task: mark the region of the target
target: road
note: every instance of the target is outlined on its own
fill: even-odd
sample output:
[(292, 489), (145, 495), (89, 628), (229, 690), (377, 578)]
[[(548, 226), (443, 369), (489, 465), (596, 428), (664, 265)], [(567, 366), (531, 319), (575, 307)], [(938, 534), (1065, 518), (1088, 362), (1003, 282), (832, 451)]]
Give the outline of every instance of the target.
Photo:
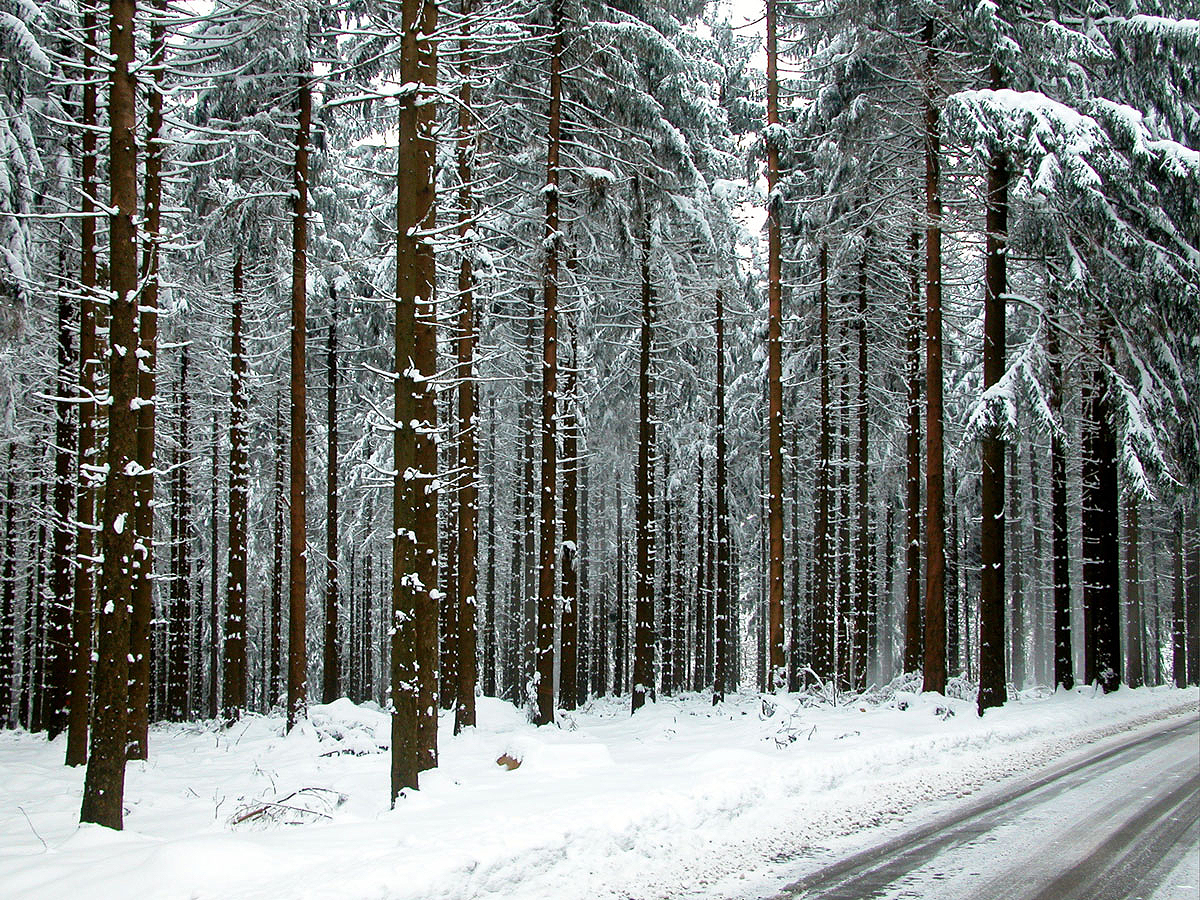
[(1053, 767), (907, 833), (809, 874), (783, 888), (772, 900), (868, 900), (1125, 900), (1131, 898), (1170, 900), (1177, 897), (1200, 897), (1200, 823), (1200, 719), (1193, 716), (1136, 737), (1087, 759)]

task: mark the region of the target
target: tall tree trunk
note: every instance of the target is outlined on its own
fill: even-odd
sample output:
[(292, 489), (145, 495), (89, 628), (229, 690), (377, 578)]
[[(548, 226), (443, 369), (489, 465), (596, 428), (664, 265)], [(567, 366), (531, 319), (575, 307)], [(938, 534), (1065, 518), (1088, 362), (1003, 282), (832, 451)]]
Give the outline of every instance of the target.
[(183, 722), (189, 716), (188, 692), (191, 670), (191, 543), (190, 539), (191, 517), (191, 500), (188, 468), (190, 451), (190, 406), (187, 379), (188, 374), (189, 346), (186, 340), (180, 350), (180, 359), (177, 406), (179, 419), (177, 458), (174, 468), (174, 501), (171, 508), (177, 527), (172, 552), (175, 558), (171, 592), (168, 709), (170, 719)]
[(939, 121), (934, 96), (936, 77), (936, 52), (934, 48), (934, 23), (931, 18), (925, 25), (923, 40), (926, 50), (925, 137), (927, 219), (926, 250), (926, 576), (923, 669), (925, 691), (944, 693), (946, 680), (945, 549), (943, 410), (942, 288), (941, 230), (942, 216)]
[(1191, 509), (1190, 528), (1184, 533), (1191, 540), (1191, 547), (1188, 559), (1188, 574), (1186, 604), (1186, 617), (1188, 625), (1186, 655), (1188, 671), (1187, 683), (1194, 686), (1200, 683), (1200, 506), (1194, 501)]
[(135, 562), (130, 630), (129, 739), (127, 750), (129, 759), (147, 759), (148, 751), (149, 704), (151, 685), (151, 633), (153, 609), (155, 457), (158, 277), (161, 218), (162, 125), (166, 0), (152, 0), (150, 63), (154, 77), (148, 100), (144, 211), (146, 241), (141, 273), (142, 287), (139, 309), (139, 401), (137, 405), (137, 476), (135, 480)]
[[(1116, 439), (1111, 423), (1112, 410), (1111, 387), (1099, 374), (1085, 402), (1085, 443), (1083, 459), (1083, 522), (1085, 639), (1092, 652), (1084, 654), (1087, 660), (1085, 679), (1089, 685), (1098, 681), (1105, 693), (1116, 689), (1121, 679), (1118, 521), (1119, 507), (1117, 478)], [(1107, 335), (1101, 337), (1101, 352), (1106, 358), (1109, 354)]]
[[(12, 703), (13, 689), (16, 683), (16, 624), (15, 587), (16, 575), (14, 511), (16, 503), (15, 491), (16, 479), (13, 468), (14, 458), (14, 445), (11, 441), (8, 446), (6, 472), (4, 552), (0, 588), (0, 727), (9, 728), (15, 724), (12, 714)], [(86, 710), (86, 702), (80, 705)]]
[(1009, 443), (1007, 455), (1009, 474), (1007, 479), (1009, 512), (1005, 515), (1008, 528), (1007, 561), (1010, 574), (1010, 679), (1017, 691), (1024, 688), (1027, 675), (1026, 655), (1027, 617), (1023, 560), (1023, 536), (1024, 520), (1021, 501), (1021, 487), (1019, 481), (1019, 443)]
[(716, 353), (715, 428), (716, 434), (715, 485), (717, 560), (717, 571), (715, 587), (716, 634), (715, 645), (716, 664), (712, 703), (721, 702), (727, 692), (733, 690), (731, 655), (735, 648), (730, 640), (731, 622), (731, 599), (729, 595), (729, 533), (726, 460), (725, 386), (724, 307), (723, 289), (718, 287), (716, 293), (715, 327), (716, 333)]
[[(458, 271), (459, 329), (457, 344), (459, 370), (458, 375), (458, 467), (463, 483), (458, 496), (458, 586), (457, 609), (459, 642), (455, 733), (476, 724), (475, 694), (478, 677), (476, 660), (477, 626), (478, 477), (479, 473), (477, 407), (474, 365), (474, 350), (476, 338), (476, 313), (474, 299), (473, 249), (470, 244), (474, 212), (471, 191), (474, 145), (471, 111), (471, 58), (468, 39), (465, 34), (460, 43), (460, 78), (457, 157), (459, 185), (459, 239), (463, 245)], [(468, 26), (474, 6), (473, 0), (463, 0), (462, 11)]]
[(654, 441), (652, 385), (651, 376), (655, 295), (651, 279), (651, 217), (648, 199), (635, 179), (635, 189), (641, 208), (641, 310), (639, 368), (639, 411), (636, 516), (636, 597), (634, 629), (633, 678), (631, 689), (632, 712), (636, 712), (648, 699), (653, 699), (655, 687), (654, 655), (656, 628), (654, 612), (654, 533), (652, 505)]
[(289, 610), (288, 673), (286, 725), (288, 731), (307, 714), (307, 540), (306, 509), (307, 503), (306, 382), (307, 282), (307, 228), (310, 130), (311, 126), (311, 85), (306, 77), (301, 77), (298, 86), (298, 113), (293, 172), (293, 194), (290, 363), (289, 543)]
[(563, 518), (562, 571), (562, 616), (561, 623), (560, 706), (565, 710), (575, 710), (580, 702), (578, 687), (578, 655), (580, 611), (579, 607), (578, 526), (579, 519), (578, 496), (578, 420), (576, 412), (577, 352), (575, 330), (572, 328), (570, 366), (567, 375), (565, 400), (567, 405), (564, 418), (564, 459), (562, 513)]
[(823, 241), (820, 248), (819, 263), (819, 344), (820, 422), (818, 441), (817, 504), (815, 539), (815, 584), (812, 647), (812, 668), (819, 679), (829, 679), (833, 670), (833, 637), (836, 624), (834, 618), (830, 559), (831, 555), (830, 525), (832, 482), (831, 462), (832, 428), (830, 385), (829, 311), (828, 292), (828, 247)]
[[(432, 611), (436, 644), (436, 605), (429, 593), (438, 583), (421, 581), (425, 569), (419, 557), (426, 549), (418, 532), (427, 502), (418, 444), (419, 420), (427, 387), (414, 376), (419, 363), (417, 342), (421, 307), (431, 305), (433, 288), (424, 256), (433, 250), (419, 233), (434, 204), (432, 122), (420, 112), (418, 90), (405, 94), (400, 108), (397, 183), (397, 277), (394, 341), (395, 355), (393, 513), (390, 650), (392, 728), (390, 800), (393, 805), (402, 790), (418, 788), (418, 773), (425, 768), (427, 749), (421, 730), (420, 705), (436, 698), (420, 670), (433, 663), (421, 641)], [(436, 25), (436, 3), (431, 17), (427, 11), (427, 0), (403, 0), (401, 30), (401, 72), (403, 83), (425, 87), (430, 76), (426, 63), (434, 52), (426, 25), (432, 17)]]
[(616, 531), (616, 585), (614, 593), (615, 605), (615, 625), (613, 643), (613, 659), (614, 663), (613, 694), (619, 696), (626, 690), (626, 676), (628, 661), (626, 653), (628, 628), (626, 590), (626, 548), (623, 511), (620, 483), (617, 483), (614, 500), (615, 500), (617, 524)]
[(946, 579), (947, 589), (947, 660), (948, 676), (953, 677), (961, 673), (960, 653), (963, 619), (960, 614), (959, 559), (959, 531), (958, 524), (959, 512), (957, 495), (958, 491), (958, 477), (957, 468), (952, 468), (948, 525), (948, 546)]
[(327, 416), (326, 515), (326, 576), (323, 654), (323, 677), (322, 688), (323, 702), (331, 703), (341, 695), (338, 626), (339, 593), (338, 588), (338, 424), (337, 417), (338, 357), (336, 323), (339, 313), (335, 288), (330, 287), (330, 318), (328, 330), (327, 357), (328, 380), (326, 410)]
[[(1006, 703), (1004, 614), (1005, 556), (1004, 476), (1005, 442), (997, 424), (987, 428), (982, 438), (980, 577), (979, 683), (978, 708), (980, 712)], [(983, 365), (984, 369), (983, 388), (985, 392), (1000, 381), (1005, 371), (1006, 338), (1005, 325), (1007, 282), (1006, 260), (1009, 168), (1007, 158), (998, 152), (989, 160), (987, 176), (986, 252)], [(1003, 86), (999, 65), (992, 63), (991, 77), (993, 90)]]
[(906, 534), (905, 627), (903, 661), (903, 673), (913, 673), (921, 671), (924, 643), (921, 597), (921, 538), (920, 534), (921, 474), (921, 424), (920, 405), (921, 373), (921, 301), (918, 259), (919, 236), (915, 230), (910, 237), (909, 244), (912, 260), (906, 352), (907, 417), (906, 446), (905, 516)]
[(1126, 639), (1126, 683), (1132, 688), (1142, 687), (1145, 683), (1142, 650), (1143, 632), (1142, 593), (1140, 573), (1140, 540), (1138, 498), (1131, 494), (1126, 501)]
[(547, 144), (546, 216), (544, 229), (542, 402), (540, 504), (540, 547), (539, 551), (536, 656), (537, 700), (534, 723), (543, 726), (554, 721), (554, 686), (555, 576), (557, 497), (556, 393), (557, 389), (557, 310), (559, 255), (562, 240), (559, 228), (559, 167), (564, 39), (562, 23), (564, 0), (551, 0), (551, 40), (549, 90), (549, 126)]
[(1047, 347), (1051, 368), (1051, 408), (1057, 425), (1051, 432), (1051, 501), (1054, 645), (1054, 684), (1069, 690), (1074, 686), (1071, 627), (1071, 597), (1068, 529), (1066, 456), (1064, 431), (1062, 424), (1063, 373), (1057, 322), (1048, 323)]
[(55, 450), (53, 503), (54, 507), (51, 594), (47, 640), (49, 656), (46, 721), (48, 738), (52, 739), (68, 727), (68, 700), (72, 666), (72, 655), (70, 646), (72, 607), (70, 603), (73, 570), (72, 545), (76, 528), (72, 519), (74, 493), (73, 462), (76, 440), (75, 422), (73, 417), (76, 357), (71, 335), (74, 313), (73, 298), (64, 285), (58, 294), (58, 378), (56, 391), (58, 398), (55, 404)]
[(109, 394), (111, 398), (107, 444), (107, 476), (101, 536), (103, 559), (99, 589), (98, 653), (95, 678), (95, 698), (90, 745), (80, 817), (82, 822), (91, 822), (120, 830), (122, 826), (129, 690), (130, 620), (128, 609), (133, 588), (135, 488), (133, 470), (136, 454), (136, 403), (138, 392), (136, 315), (138, 299), (138, 275), (135, 218), (137, 211), (137, 164), (135, 78), (130, 69), (134, 61), (135, 0), (110, 0), (109, 70), (110, 176), (110, 315)]
[(783, 526), (783, 433), (782, 366), (781, 205), (777, 192), (780, 176), (779, 141), (779, 87), (777, 69), (777, 39), (778, 17), (776, 0), (766, 0), (767, 109), (766, 114), (767, 185), (768, 189), (767, 223), (768, 237), (768, 365), (767, 378), (768, 400), (768, 533), (769, 546), (768, 599), (769, 689), (782, 691), (786, 686), (786, 669), (783, 634)]
[(282, 391), (276, 395), (273, 429), (275, 448), (273, 476), (274, 507), (273, 512), (273, 550), (272, 557), (270, 614), (271, 618), (269, 680), (269, 706), (273, 707), (279, 700), (283, 692), (281, 665), (282, 659), (283, 588), (284, 524), (286, 514), (285, 477), (287, 446), (282, 426), (281, 409)]
[[(414, 361), (422, 379), (416, 396), (418, 427), (415, 440), (417, 468), (421, 475), (415, 531), (418, 543), (417, 574), (421, 584), (428, 587), (417, 594), (418, 714), (421, 771), (436, 767), (438, 759), (437, 727), (440, 704), (438, 674), (438, 599), (433, 590), (439, 584), (438, 521), (438, 462), (436, 393), (434, 386), (437, 370), (436, 258), (432, 235), (436, 225), (435, 135), (437, 104), (430, 102), (417, 105), (418, 140), (421, 144), (421, 179), (415, 186), (420, 190), (421, 229), (426, 233), (415, 242), (421, 289), (417, 293)], [(420, 0), (420, 19), (416, 43), (417, 76), (406, 81), (420, 85), (431, 99), (437, 87), (436, 33), (439, 7), (436, 0)]]
[(218, 674), (221, 645), (219, 634), (218, 566), (219, 548), (219, 425), (214, 417), (211, 444), (210, 563), (209, 610), (208, 668), (206, 690), (208, 719), (217, 718), (219, 705)]
[(1172, 611), (1172, 638), (1171, 647), (1173, 684), (1180, 689), (1188, 684), (1187, 655), (1188, 623), (1186, 614), (1184, 510), (1181, 502), (1175, 509), (1175, 544), (1173, 556), (1174, 568), (1174, 589)]
[(246, 624), (249, 473), (247, 425), (246, 421), (248, 401), (246, 392), (247, 362), (243, 344), (244, 304), (243, 261), (239, 250), (233, 269), (233, 295), (231, 337), (229, 499), (227, 592), (225, 615), (223, 692), (222, 714), (227, 726), (236, 721), (247, 708), (247, 631)]
[[(79, 378), (79, 414), (78, 449), (79, 481), (77, 500), (76, 567), (72, 621), (72, 668), (69, 703), (66, 765), (84, 765), (87, 755), (89, 704), (91, 686), (93, 613), (96, 561), (94, 534), (99, 460), (96, 447), (96, 427), (98, 378), (96, 293), (97, 279), (95, 202), (97, 153), (97, 94), (94, 79), (84, 78), (82, 92), (81, 216), (80, 225), (81, 257), (80, 273)], [(95, 7), (83, 5), (83, 70), (90, 73), (93, 69), (99, 37)]]
[(868, 463), (869, 459), (868, 370), (867, 334), (867, 314), (868, 308), (866, 255), (870, 247), (871, 233), (867, 228), (863, 255), (859, 264), (857, 376), (857, 456), (856, 465), (857, 541), (855, 571), (855, 585), (856, 595), (853, 608), (853, 665), (850, 672), (852, 690), (863, 690), (867, 685), (868, 616), (870, 607), (870, 556)]

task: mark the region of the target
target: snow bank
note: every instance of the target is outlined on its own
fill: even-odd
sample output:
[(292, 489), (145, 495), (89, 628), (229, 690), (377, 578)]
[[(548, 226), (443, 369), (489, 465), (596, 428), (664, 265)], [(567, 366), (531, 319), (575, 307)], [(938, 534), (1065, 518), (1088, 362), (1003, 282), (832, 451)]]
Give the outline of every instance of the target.
[[(286, 738), (279, 718), (251, 716), (227, 731), (205, 724), (158, 726), (152, 732), (150, 761), (128, 765), (125, 832), (76, 824), (84, 772), (61, 765), (66, 745), (17, 732), (0, 733), (0, 896), (116, 898), (506, 898), (674, 897), (742, 892), (783, 863), (840, 834), (851, 849), (861, 828), (885, 824), (1042, 764), (1093, 741), (1167, 715), (1196, 710), (1200, 692), (1169, 689), (1122, 690), (1106, 697), (1083, 689), (1046, 696), (1027, 696), (978, 719), (970, 701), (896, 690), (866, 701), (817, 704), (805, 697), (738, 695), (716, 709), (705, 694), (662, 700), (629, 718), (626, 701), (605, 700), (560, 717), (559, 727), (533, 728), (513, 706), (486, 697), (479, 702), (479, 727), (452, 737), (448, 717), (441, 734), (440, 768), (422, 775), (422, 788), (388, 810), (388, 716), (372, 704), (335, 703), (311, 708), (309, 721)], [(521, 763), (511, 771), (495, 762), (505, 754)]]

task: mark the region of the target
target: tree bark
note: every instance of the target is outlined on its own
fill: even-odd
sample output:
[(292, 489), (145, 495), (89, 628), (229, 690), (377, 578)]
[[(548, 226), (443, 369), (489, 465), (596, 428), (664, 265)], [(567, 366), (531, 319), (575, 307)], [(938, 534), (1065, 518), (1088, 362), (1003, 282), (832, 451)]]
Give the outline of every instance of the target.
[(856, 467), (857, 541), (855, 571), (855, 598), (853, 608), (853, 663), (850, 672), (852, 690), (864, 690), (867, 678), (868, 618), (870, 606), (870, 583), (869, 484), (868, 474), (869, 452), (867, 317), (868, 307), (866, 256), (870, 246), (871, 233), (868, 227), (859, 270), (857, 332), (858, 336), (857, 359), (857, 452)]
[(635, 188), (641, 208), (641, 311), (639, 367), (639, 418), (636, 487), (636, 597), (634, 627), (633, 680), (631, 687), (631, 711), (635, 712), (654, 696), (655, 684), (654, 658), (655, 640), (654, 592), (654, 538), (652, 517), (654, 437), (652, 417), (652, 380), (651, 376), (655, 295), (651, 279), (651, 216), (647, 199), (636, 179)]
[(945, 546), (943, 412), (942, 284), (941, 236), (942, 215), (939, 120), (934, 98), (936, 74), (936, 51), (934, 47), (934, 21), (926, 21), (923, 38), (926, 50), (925, 139), (927, 220), (926, 249), (926, 576), (923, 669), (925, 691), (944, 693), (946, 680)]
[(134, 563), (134, 467), (136, 452), (136, 413), (134, 407), (138, 392), (136, 316), (138, 281), (135, 217), (137, 213), (137, 170), (135, 79), (130, 69), (134, 61), (135, 0), (110, 0), (109, 72), (110, 174), (110, 262), (109, 391), (111, 398), (107, 444), (107, 475), (101, 536), (103, 559), (99, 589), (98, 653), (90, 747), (79, 819), (119, 830), (122, 826), (129, 690), (130, 623), (128, 610)]
[[(93, 610), (96, 566), (95, 535), (98, 456), (96, 446), (96, 428), (98, 379), (96, 294), (97, 280), (95, 200), (97, 152), (97, 96), (95, 82), (88, 76), (83, 82), (82, 95), (81, 213), (80, 228), (81, 245), (79, 325), (79, 415), (78, 448), (79, 482), (76, 504), (77, 533), (74, 602), (72, 617), (72, 668), (69, 703), (66, 765), (84, 765), (87, 757), (89, 706), (91, 687)], [(83, 7), (83, 72), (93, 72), (99, 37), (95, 8), (86, 3)]]
[[(978, 709), (981, 715), (989, 708), (1003, 705), (1007, 699), (1005, 676), (1004, 593), (1005, 539), (1004, 479), (1005, 441), (998, 425), (990, 423), (982, 436), (981, 511), (980, 559), (981, 563)], [(1006, 255), (1009, 171), (1007, 159), (997, 152), (988, 162), (987, 192), (984, 333), (984, 392), (998, 383), (1005, 372), (1006, 335), (1005, 324), (1007, 281)], [(993, 62), (991, 75), (993, 90), (1003, 87), (999, 67)]]
[[(421, 112), (422, 90), (433, 84), (430, 63), (437, 64), (431, 36), (436, 25), (436, 4), (428, 0), (403, 0), (401, 30), (401, 79), (412, 88), (402, 96), (399, 118), (396, 221), (397, 225), (396, 302), (394, 337), (395, 357), (392, 572), (391, 576), (392, 622), (390, 630), (391, 715), (391, 774), (390, 799), (393, 807), (402, 790), (418, 788), (418, 775), (430, 761), (430, 748), (422, 731), (423, 713), (418, 706), (432, 701), (436, 717), (436, 601), (429, 595), (438, 582), (423, 580), (429, 565), (419, 557), (430, 548), (421, 540), (428, 537), (426, 518), (429, 504), (425, 481), (434, 473), (425, 473), (418, 432), (429, 424), (419, 422), (428, 393), (420, 366), (418, 317), (423, 307), (432, 306), (434, 289), (427, 258), (434, 250), (420, 230), (431, 214), (434, 201), (432, 119)], [(434, 638), (433, 659), (427, 643), (431, 617)], [(434, 555), (436, 568), (436, 518), (434, 525)], [(430, 688), (427, 666), (434, 668)]]
[(715, 591), (716, 630), (715, 653), (716, 659), (713, 698), (714, 705), (723, 700), (726, 693), (733, 690), (731, 656), (737, 645), (731, 641), (731, 605), (729, 593), (729, 534), (726, 462), (725, 387), (724, 306), (723, 289), (718, 287), (716, 293), (716, 357), (715, 428), (716, 434), (715, 485), (717, 560)]
[(572, 328), (570, 364), (566, 380), (564, 436), (564, 459), (562, 513), (563, 518), (562, 575), (561, 661), (560, 668), (559, 703), (563, 710), (575, 710), (581, 701), (578, 690), (579, 603), (578, 532), (579, 513), (578, 494), (578, 429), (576, 385), (577, 381), (577, 353), (575, 332)]
[(906, 450), (905, 510), (906, 536), (905, 625), (903, 673), (913, 673), (921, 671), (924, 643), (921, 597), (921, 538), (920, 534), (921, 474), (921, 417), (920, 413), (921, 339), (920, 280), (918, 262), (919, 236), (915, 230), (910, 236), (909, 247), (912, 259), (906, 353), (907, 417)]
[(289, 629), (286, 727), (288, 731), (307, 714), (307, 543), (306, 506), (307, 502), (306, 385), (307, 277), (307, 227), (310, 129), (311, 125), (311, 86), (306, 76), (298, 83), (298, 114), (293, 173), (292, 275), (291, 280), (289, 512)]
[(779, 144), (779, 87), (777, 69), (777, 38), (778, 16), (775, 0), (766, 0), (767, 112), (767, 132), (766, 137), (768, 204), (767, 211), (768, 248), (768, 365), (767, 378), (768, 400), (768, 589), (769, 690), (786, 689), (786, 664), (784, 655), (783, 612), (784, 577), (783, 572), (783, 430), (781, 338), (782, 320), (781, 249), (781, 201), (777, 194), (780, 175)]
[(1140, 537), (1138, 499), (1131, 494), (1126, 501), (1126, 612), (1125, 620), (1126, 628), (1125, 652), (1126, 670), (1126, 682), (1131, 689), (1141, 687), (1145, 684), (1142, 647), (1143, 633), (1142, 593), (1140, 571)]
[[(1085, 638), (1092, 652), (1085, 654), (1087, 660), (1085, 680), (1088, 684), (1099, 683), (1105, 693), (1117, 689), (1122, 676), (1120, 637), (1119, 560), (1118, 532), (1119, 508), (1115, 435), (1112, 428), (1111, 386), (1099, 374), (1085, 402), (1085, 443), (1083, 461), (1083, 498), (1084, 600), (1086, 631)], [(1102, 355), (1109, 356), (1107, 337), (1101, 337)]]
[(1173, 683), (1180, 689), (1188, 684), (1187, 653), (1188, 623), (1186, 612), (1184, 509), (1181, 503), (1175, 509), (1174, 585), (1172, 613), (1172, 667)]
[[(474, 349), (476, 338), (476, 314), (474, 300), (473, 252), (470, 244), (474, 213), (471, 191), (474, 145), (471, 111), (471, 58), (468, 38), (464, 35), (460, 43), (460, 77), (457, 156), (459, 187), (459, 239), (463, 245), (458, 271), (459, 327), (457, 340), (458, 362), (458, 471), (463, 483), (458, 495), (457, 547), (458, 589), (457, 605), (458, 631), (457, 696), (454, 733), (476, 724), (475, 690), (478, 678), (476, 658), (477, 647), (478, 455), (477, 405), (474, 366)], [(469, 20), (474, 8), (473, 0), (463, 0), (462, 15)]]
[(832, 420), (831, 414), (828, 279), (828, 247), (823, 241), (820, 248), (819, 263), (819, 342), (820, 424), (818, 440), (817, 507), (815, 538), (815, 584), (812, 647), (812, 668), (819, 679), (827, 680), (833, 672), (833, 639), (835, 627), (831, 584), (830, 547)]
[(549, 90), (549, 126), (547, 144), (546, 214), (544, 235), (542, 400), (540, 502), (540, 530), (536, 654), (537, 701), (534, 724), (545, 725), (554, 721), (554, 655), (557, 516), (557, 443), (556, 432), (557, 410), (557, 310), (559, 255), (561, 240), (559, 229), (559, 167), (564, 37), (562, 24), (563, 0), (551, 0), (551, 40)]
[(227, 589), (225, 615), (223, 693), (222, 714), (227, 726), (233, 724), (247, 708), (246, 614), (248, 562), (247, 557), (249, 480), (247, 418), (248, 399), (246, 393), (247, 362), (243, 344), (244, 304), (243, 261), (239, 250), (233, 269), (233, 297), (231, 334), (229, 503)]
[(336, 322), (339, 314), (335, 289), (331, 285), (327, 351), (327, 370), (328, 376), (326, 409), (327, 415), (326, 504), (326, 576), (324, 621), (322, 698), (324, 703), (331, 703), (341, 695), (338, 625), (339, 608), (338, 573), (338, 444), (337, 396), (338, 386), (338, 356)]
[(1074, 686), (1071, 625), (1071, 598), (1067, 498), (1067, 479), (1064, 429), (1062, 423), (1063, 374), (1057, 322), (1050, 322), (1048, 326), (1047, 347), (1051, 369), (1051, 407), (1057, 425), (1051, 432), (1051, 514), (1052, 534), (1054, 629), (1054, 684), (1069, 690)]
[[(9, 728), (15, 725), (12, 709), (13, 688), (16, 681), (16, 609), (15, 604), (16, 552), (14, 518), (16, 477), (13, 470), (14, 456), (14, 445), (11, 441), (8, 446), (6, 472), (4, 553), (0, 589), (0, 727)], [(78, 704), (86, 710), (86, 703)]]

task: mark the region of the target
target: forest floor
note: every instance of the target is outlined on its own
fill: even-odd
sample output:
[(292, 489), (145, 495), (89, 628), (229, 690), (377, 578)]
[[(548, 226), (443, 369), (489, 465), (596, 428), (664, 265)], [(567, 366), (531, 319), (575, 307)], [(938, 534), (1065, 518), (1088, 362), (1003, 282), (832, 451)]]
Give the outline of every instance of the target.
[[(1053, 694), (1034, 690), (979, 719), (970, 701), (910, 693), (893, 687), (868, 698), (844, 698), (836, 705), (799, 695), (736, 695), (716, 709), (705, 694), (662, 699), (630, 718), (626, 700), (603, 700), (561, 716), (557, 727), (533, 728), (522, 711), (496, 699), (479, 700), (479, 727), (452, 737), (452, 716), (443, 716), (439, 769), (422, 774), (422, 788), (388, 809), (388, 718), (377, 706), (343, 701), (310, 708), (310, 720), (284, 738), (281, 717), (251, 715), (228, 731), (210, 723), (155, 726), (148, 761), (128, 764), (124, 832), (77, 824), (84, 770), (63, 767), (64, 741), (0, 731), (0, 897), (87, 898), (476, 898), (672, 898), (746, 895), (808, 848), (825, 842), (914, 816), (1152, 721), (1198, 709), (1200, 691), (1168, 688), (1121, 690), (1104, 697), (1087, 688)], [(495, 762), (505, 753), (522, 763), (511, 771)]]

